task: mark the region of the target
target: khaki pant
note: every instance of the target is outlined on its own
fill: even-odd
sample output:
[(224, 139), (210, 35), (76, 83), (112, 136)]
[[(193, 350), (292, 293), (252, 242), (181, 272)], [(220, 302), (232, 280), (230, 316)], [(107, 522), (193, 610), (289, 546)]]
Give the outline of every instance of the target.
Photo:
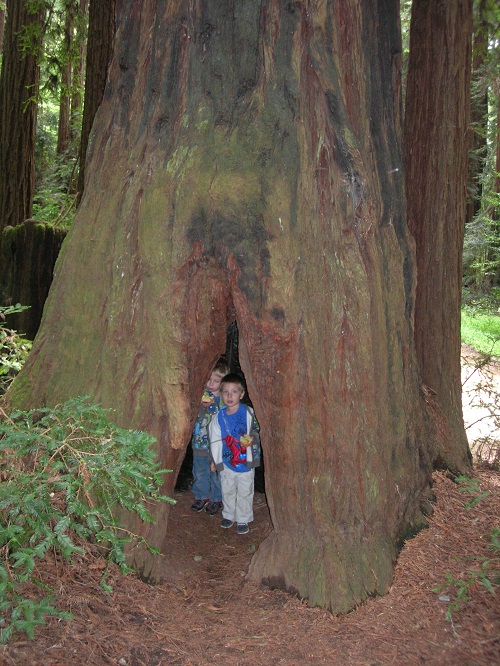
[(252, 522), (254, 518), (253, 511), (254, 479), (255, 473), (254, 469), (242, 473), (235, 472), (224, 466), (224, 468), (220, 473), (223, 506), (222, 517), (240, 524)]

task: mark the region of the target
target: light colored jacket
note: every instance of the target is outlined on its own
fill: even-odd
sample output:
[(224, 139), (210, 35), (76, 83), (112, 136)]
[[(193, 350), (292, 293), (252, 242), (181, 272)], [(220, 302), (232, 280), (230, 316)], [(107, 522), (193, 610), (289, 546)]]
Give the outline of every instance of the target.
[[(252, 445), (246, 448), (246, 466), (250, 469), (260, 466), (260, 441), (258, 424), (255, 417), (253, 409), (247, 405), (243, 405), (247, 411), (246, 419), (247, 423), (247, 428), (246, 432), (253, 437)], [(208, 427), (208, 434), (212, 459), (218, 472), (224, 470), (224, 465), (222, 457), (223, 445), (218, 417), (216, 415), (211, 421)]]

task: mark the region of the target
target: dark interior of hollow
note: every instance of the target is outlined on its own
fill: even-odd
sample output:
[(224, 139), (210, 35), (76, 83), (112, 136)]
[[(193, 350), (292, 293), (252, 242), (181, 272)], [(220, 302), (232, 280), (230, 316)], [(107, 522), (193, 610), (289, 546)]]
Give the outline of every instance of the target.
[[(237, 373), (244, 376), (239, 363), (238, 346), (238, 330), (237, 323), (233, 322), (227, 329), (226, 342), (226, 358), (230, 373)], [(193, 483), (192, 468), (192, 463), (193, 459), (191, 446), (188, 442), (184, 459), (176, 481), (175, 491), (182, 492), (189, 491)], [(265, 493), (264, 472), (264, 452), (261, 450), (261, 465), (255, 471), (255, 492)], [(242, 401), (251, 406), (253, 406), (247, 392)]]

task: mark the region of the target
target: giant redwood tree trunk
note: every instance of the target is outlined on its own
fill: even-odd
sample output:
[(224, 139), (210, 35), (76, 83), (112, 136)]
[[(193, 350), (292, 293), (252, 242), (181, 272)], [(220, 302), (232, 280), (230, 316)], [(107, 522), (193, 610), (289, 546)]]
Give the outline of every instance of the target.
[(436, 464), (461, 473), (469, 470), (469, 451), (463, 424), (460, 357), (461, 342), (460, 319), (463, 239), (467, 200), (466, 191), (469, 139), (469, 99), (472, 22), (472, 0), (456, 0), (448, 2), (437, 0), (414, 0), (412, 10), (405, 124), (406, 167), (408, 210), (408, 222), (416, 241), (418, 275), (415, 310), (415, 341), (428, 406), (435, 429), (432, 457)]
[[(8, 395), (13, 406), (54, 403), (75, 394), (90, 394), (114, 409), (121, 425), (143, 428), (156, 435), (162, 463), (179, 471), (205, 382), (218, 355), (225, 350), (226, 328), (236, 319), (240, 337), (240, 360), (260, 424), (266, 467), (266, 491), (274, 529), (255, 555), (249, 576), (295, 591), (312, 602), (343, 612), (370, 595), (388, 590), (399, 542), (420, 519), (419, 499), (430, 478), (413, 340), (414, 260), (412, 242), (406, 225), (401, 151), (398, 1), (284, 2), (272, 0), (127, 1), (120, 3), (119, 30), (104, 99), (96, 117), (83, 198), (74, 227), (63, 245), (40, 331), (30, 358)], [(165, 530), (168, 508), (163, 508), (154, 527), (142, 531), (168, 554)], [(144, 575), (158, 576), (154, 561), (135, 560)], [(175, 473), (167, 478), (166, 492), (173, 490)]]

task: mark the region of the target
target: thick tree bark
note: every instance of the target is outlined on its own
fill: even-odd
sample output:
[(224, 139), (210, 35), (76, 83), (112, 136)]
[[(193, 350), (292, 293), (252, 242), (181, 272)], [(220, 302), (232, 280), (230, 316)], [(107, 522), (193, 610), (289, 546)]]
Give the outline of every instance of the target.
[(97, 110), (102, 102), (109, 64), (111, 59), (115, 30), (116, 0), (109, 0), (105, 2), (99, 2), (91, 0), (89, 10), (89, 20), (86, 67), (84, 103), (79, 159), (80, 166), (77, 189), (81, 200), (84, 188), (86, 155), (92, 126)]
[[(36, 101), (39, 81), (38, 52), (42, 39), (42, 29), (45, 10), (42, 3), (28, 3), (15, 0), (8, 0), (2, 66), (0, 77), (0, 231), (7, 225), (14, 226), (31, 217), (35, 175), (34, 158), (37, 106)], [(27, 50), (22, 49), (24, 35), (29, 35), (29, 46)]]
[(469, 471), (470, 457), (462, 416), (460, 353), (461, 348), (460, 319), (463, 238), (466, 204), (467, 165), (469, 142), (469, 99), (472, 17), (471, 0), (456, 0), (444, 3), (439, 0), (413, 0), (412, 10), (405, 124), (408, 223), (417, 243), (417, 287), (415, 307), (415, 341), (429, 412), (435, 427), (434, 445), (432, 453), (434, 464), (462, 472)]
[[(426, 451), (413, 332), (415, 277), (413, 243), (406, 226), (400, 126), (400, 38), (397, 2), (280, 2), (276, 0), (169, 2), (121, 2), (121, 24), (104, 99), (96, 117), (84, 195), (75, 224), (63, 247), (34, 351), (8, 394), (12, 406), (54, 403), (75, 394), (91, 394), (114, 410), (119, 423), (156, 434), (162, 463), (175, 469), (164, 489), (171, 492), (187, 446), (206, 377), (225, 346), (227, 326), (237, 320), (241, 364), (260, 424), (266, 467), (266, 491), (274, 529), (254, 558), (249, 576), (295, 591), (313, 603), (344, 612), (371, 594), (386, 592), (401, 539), (419, 525), (421, 491), (428, 485), (431, 467)], [(162, 508), (155, 526), (141, 531), (168, 554), (165, 529), (169, 508)], [(157, 563), (143, 558), (134, 562), (145, 576), (158, 577)]]

